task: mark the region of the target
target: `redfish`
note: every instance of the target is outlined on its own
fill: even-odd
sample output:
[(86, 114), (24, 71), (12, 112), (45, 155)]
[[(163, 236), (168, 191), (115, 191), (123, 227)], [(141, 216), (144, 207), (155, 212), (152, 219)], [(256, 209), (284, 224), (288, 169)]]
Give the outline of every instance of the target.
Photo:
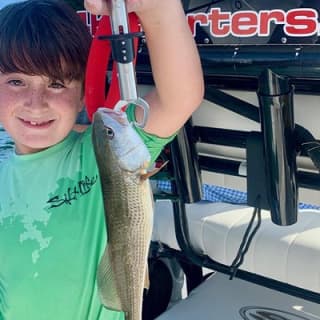
[(147, 169), (150, 164), (150, 153), (133, 126), (128, 120), (125, 112), (108, 109), (100, 109), (94, 114), (93, 127), (93, 143), (101, 180), (108, 237), (105, 251), (98, 267), (97, 276), (98, 289), (102, 303), (106, 308), (124, 312), (127, 320), (141, 320), (142, 312), (143, 291), (147, 272), (147, 260), (153, 224), (153, 200), (149, 182), (147, 178)]

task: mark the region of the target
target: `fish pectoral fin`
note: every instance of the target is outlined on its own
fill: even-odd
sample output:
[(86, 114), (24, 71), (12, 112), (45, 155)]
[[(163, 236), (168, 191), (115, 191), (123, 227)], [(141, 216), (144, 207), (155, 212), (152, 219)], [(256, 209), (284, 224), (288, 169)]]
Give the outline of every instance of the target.
[(108, 246), (107, 246), (103, 255), (100, 261), (97, 272), (97, 285), (100, 298), (103, 305), (107, 308), (111, 310), (119, 311), (123, 311), (121, 303), (118, 292), (116, 286), (116, 281), (114, 276), (114, 272), (112, 269), (109, 254)]
[(166, 166), (169, 161), (164, 162), (159, 168), (156, 168), (143, 174), (141, 174), (140, 178), (142, 181), (146, 180), (156, 174)]

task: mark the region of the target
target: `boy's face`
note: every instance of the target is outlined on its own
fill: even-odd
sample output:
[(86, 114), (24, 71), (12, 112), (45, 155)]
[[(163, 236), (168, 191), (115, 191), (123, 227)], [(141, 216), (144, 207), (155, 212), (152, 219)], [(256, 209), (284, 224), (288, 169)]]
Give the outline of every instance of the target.
[(32, 76), (20, 73), (0, 73), (0, 122), (7, 131), (12, 137), (16, 146), (16, 152), (20, 154), (26, 154), (40, 151), (58, 143), (64, 139), (73, 128), (76, 118), (83, 106), (82, 83), (76, 80), (62, 82), (58, 80), (53, 80), (43, 76)]

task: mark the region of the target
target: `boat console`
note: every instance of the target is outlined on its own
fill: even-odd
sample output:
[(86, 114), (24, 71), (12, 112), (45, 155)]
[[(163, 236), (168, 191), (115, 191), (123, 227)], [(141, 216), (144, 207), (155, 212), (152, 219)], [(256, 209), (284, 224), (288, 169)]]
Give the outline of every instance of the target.
[[(150, 261), (165, 259), (178, 261), (186, 277), (188, 297), (162, 313), (159, 319), (193, 319), (197, 316), (205, 319), (319, 319), (320, 315), (320, 196), (320, 161), (319, 96), (320, 88), (319, 5), (317, 1), (251, 1), (187, 1), (183, 4), (197, 42), (205, 78), (205, 97), (200, 107), (161, 156), (159, 162), (169, 160), (169, 164), (154, 180), (155, 216), (153, 239), (150, 252)], [(138, 57), (137, 76), (142, 92), (153, 84), (147, 53), (142, 46)], [(204, 275), (203, 270), (209, 270), (210, 276)]]

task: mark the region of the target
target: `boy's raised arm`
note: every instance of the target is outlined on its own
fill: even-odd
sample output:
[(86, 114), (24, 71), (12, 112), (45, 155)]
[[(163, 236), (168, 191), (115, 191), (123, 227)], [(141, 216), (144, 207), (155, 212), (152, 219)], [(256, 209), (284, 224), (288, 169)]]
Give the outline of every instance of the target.
[[(150, 103), (150, 112), (145, 131), (164, 137), (169, 136), (182, 126), (202, 101), (204, 88), (202, 71), (199, 57), (197, 49), (186, 19), (180, 0), (127, 0), (127, 5), (128, 11), (135, 11), (139, 17), (145, 33), (152, 66), (153, 75), (155, 82), (155, 90), (151, 91), (145, 98)], [(95, 14), (108, 14), (106, 0), (85, 0), (85, 5), (88, 10)], [(140, 108), (137, 108), (137, 117), (139, 121), (142, 116)]]

